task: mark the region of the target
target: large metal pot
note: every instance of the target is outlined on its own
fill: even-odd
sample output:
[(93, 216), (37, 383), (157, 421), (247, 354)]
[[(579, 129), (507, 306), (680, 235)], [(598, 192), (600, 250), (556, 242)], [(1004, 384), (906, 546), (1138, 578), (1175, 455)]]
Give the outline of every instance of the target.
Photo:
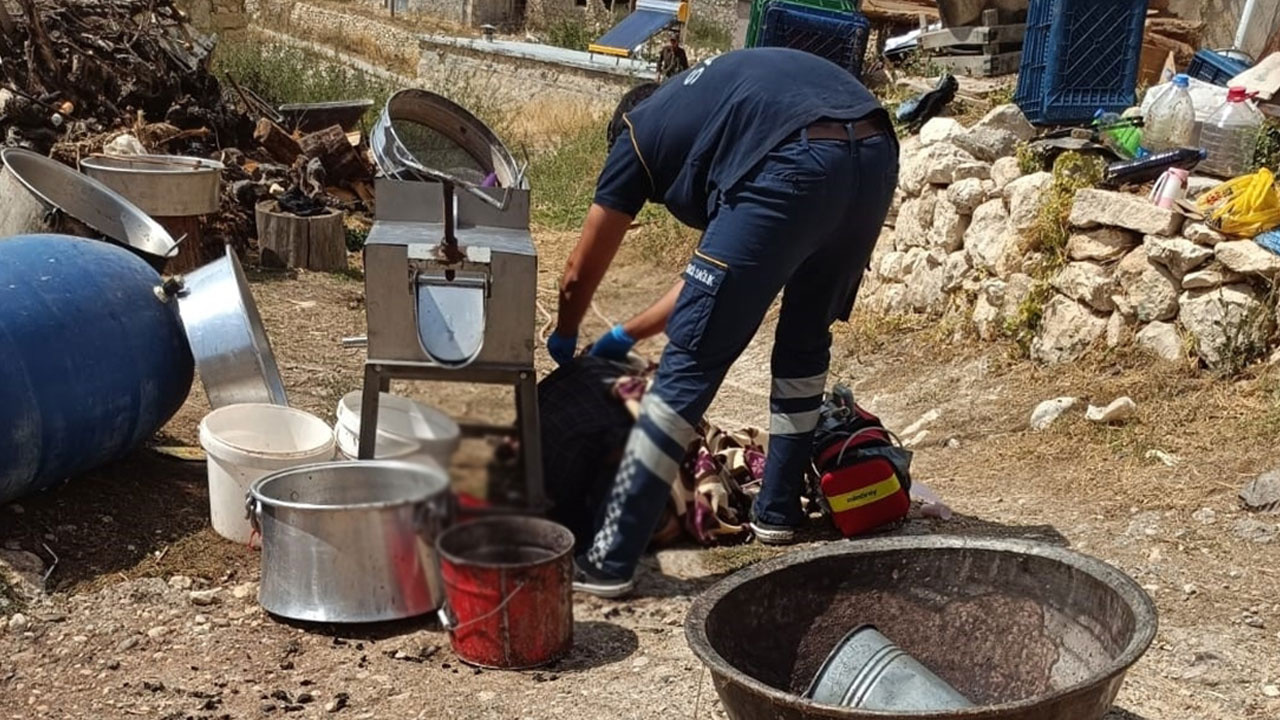
[(254, 483), (247, 499), (250, 517), (262, 535), (262, 575), (258, 600), (266, 611), (286, 618), (319, 622), (360, 623), (402, 619), (435, 611), (442, 603), (444, 594), (434, 542), (450, 519), (452, 505), (447, 476), (437, 467), (394, 461), (351, 461), (302, 466), (274, 473)]
[(103, 184), (45, 156), (19, 148), (7, 148), (0, 152), (4, 167), (0, 172), (0, 238), (35, 233), (62, 233), (93, 237), (96, 232), (135, 251), (158, 270), (162, 270), (167, 260), (177, 252), (176, 243), (167, 231), (139, 208)]
[(130, 156), (93, 156), (79, 161), (82, 171), (129, 200), (153, 217), (183, 217), (207, 215), (218, 211), (220, 203), (221, 173), (224, 168), (222, 163), (202, 158), (167, 155), (134, 155)]
[(200, 377), (212, 409), (234, 404), (257, 403), (288, 405), (284, 385), (247, 281), (234, 250), (229, 247), (224, 257), (174, 280), (166, 288), (177, 294), (180, 313)]

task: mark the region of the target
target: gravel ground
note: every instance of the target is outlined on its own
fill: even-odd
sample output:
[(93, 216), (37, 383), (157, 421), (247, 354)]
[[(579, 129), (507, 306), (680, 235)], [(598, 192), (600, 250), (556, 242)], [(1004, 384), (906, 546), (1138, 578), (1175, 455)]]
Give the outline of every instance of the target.
[[(529, 672), (478, 671), (459, 663), (440, 628), (427, 619), (363, 628), (295, 625), (266, 616), (256, 604), (257, 556), (220, 540), (207, 527), (203, 466), (143, 451), (59, 489), (0, 509), (1, 557), (27, 577), (0, 595), (0, 718), (534, 718), (725, 718), (705, 671), (685, 644), (681, 625), (692, 598), (723, 574), (775, 553), (754, 545), (714, 550), (676, 548), (646, 559), (637, 597), (623, 602), (577, 599), (574, 651), (553, 666)], [(872, 332), (865, 322), (839, 339), (833, 376), (849, 384), (894, 427), (903, 428), (934, 408), (940, 412), (917, 451), (914, 475), (940, 493), (958, 513), (951, 521), (915, 519), (898, 531), (1027, 538), (1069, 546), (1113, 563), (1136, 578), (1156, 599), (1162, 618), (1156, 644), (1131, 672), (1109, 720), (1271, 720), (1280, 716), (1280, 585), (1277, 581), (1277, 516), (1245, 514), (1234, 499), (1238, 485), (1274, 463), (1275, 373), (1269, 369), (1229, 382), (1119, 354), (1067, 369), (1041, 370), (1012, 359), (1006, 346), (979, 346), (937, 324)], [(362, 284), (339, 275), (259, 276), (254, 287), (295, 404), (332, 419), (334, 403), (357, 385), (361, 353), (340, 348), (339, 338), (363, 332)], [(712, 414), (727, 424), (761, 423), (766, 410), (768, 323), (724, 388)], [(1041, 434), (1025, 429), (1030, 410), (1041, 400), (1069, 393), (1103, 404), (1124, 393), (1139, 402), (1139, 420), (1117, 429), (1092, 426), (1075, 413)], [(599, 301), (604, 313), (618, 318), (655, 296), (670, 278), (666, 273), (634, 269), (622, 273)], [(410, 391), (460, 416), (492, 417), (505, 393), (424, 385)], [(157, 441), (163, 445), (193, 446), (204, 400), (198, 391)], [(545, 252), (543, 267), (554, 271), (565, 245), (562, 237)], [(1151, 449), (1176, 455), (1173, 467), (1147, 456)]]

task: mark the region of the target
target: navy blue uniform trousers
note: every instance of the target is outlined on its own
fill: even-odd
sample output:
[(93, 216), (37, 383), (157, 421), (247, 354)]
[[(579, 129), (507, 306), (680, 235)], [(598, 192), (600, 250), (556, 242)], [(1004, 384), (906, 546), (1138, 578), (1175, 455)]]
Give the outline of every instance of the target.
[(721, 195), (698, 248), (684, 271), (684, 286), (667, 326), (668, 344), (627, 446), (609, 497), (600, 510), (593, 542), (579, 562), (605, 577), (630, 578), (659, 521), (681, 461), (699, 423), (732, 365), (750, 342), (779, 291), (782, 299), (772, 354), (770, 442), (765, 475), (753, 512), (757, 519), (770, 524), (797, 525), (803, 520), (801, 497), (829, 363), (830, 324), (847, 318), (891, 202), (898, 175), (897, 140), (888, 133), (859, 140), (811, 140), (803, 133), (773, 150), (741, 181)]

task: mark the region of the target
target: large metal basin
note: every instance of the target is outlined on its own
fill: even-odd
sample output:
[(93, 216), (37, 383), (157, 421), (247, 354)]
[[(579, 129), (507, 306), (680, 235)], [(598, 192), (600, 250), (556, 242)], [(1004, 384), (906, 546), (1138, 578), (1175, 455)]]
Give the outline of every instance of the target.
[[(871, 719), (1026, 720), (1099, 720), (1111, 707), (1127, 669), (1146, 651), (1157, 629), (1153, 602), (1134, 581), (1108, 564), (1061, 548), (1022, 541), (941, 537), (881, 539), (834, 544), (794, 553), (742, 570), (717, 584), (695, 601), (686, 622), (686, 636), (694, 652), (709, 667), (726, 712), (732, 720)], [(868, 622), (976, 704), (972, 709), (901, 713), (820, 705), (799, 697), (833, 646), (852, 628)]]
[(0, 238), (32, 233), (65, 233), (84, 236), (94, 234), (64, 221), (67, 215), (92, 230), (135, 251), (159, 271), (176, 252), (177, 245), (169, 233), (142, 210), (105, 185), (45, 156), (18, 148), (0, 150), (4, 168), (0, 173)]
[(203, 386), (212, 409), (234, 404), (259, 403), (288, 406), (285, 389), (266, 333), (242, 268), (233, 249), (228, 246), (224, 257), (179, 278), (177, 292), (180, 314)]
[(262, 535), (262, 574), (259, 599), (264, 609), (276, 615), (304, 621), (358, 623), (403, 619), (434, 611), (444, 602), (435, 541), (450, 519), (451, 507), (448, 478), (440, 467), (394, 461), (349, 461), (296, 467), (264, 477), (253, 485), (247, 502)]
[(154, 217), (185, 217), (211, 214), (219, 210), (222, 163), (202, 158), (166, 155), (135, 155), (131, 156), (93, 156), (79, 161), (82, 171), (131, 201), (146, 213)]

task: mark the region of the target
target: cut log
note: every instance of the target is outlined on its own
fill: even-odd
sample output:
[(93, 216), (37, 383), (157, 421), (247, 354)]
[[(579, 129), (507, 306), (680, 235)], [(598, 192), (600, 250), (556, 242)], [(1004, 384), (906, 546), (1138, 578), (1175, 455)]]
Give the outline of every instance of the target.
[(254, 134), (254, 140), (268, 152), (276, 161), (286, 165), (291, 165), (303, 152), (302, 148), (297, 140), (296, 140), (277, 124), (266, 118), (262, 118), (258, 122)]
[(1205, 26), (1204, 22), (1194, 22), (1171, 18), (1149, 17), (1146, 21), (1145, 32), (1157, 34), (1193, 47), (1199, 47)]
[(1192, 60), (1195, 50), (1193, 46), (1178, 41), (1155, 33), (1147, 33), (1144, 42), (1154, 46), (1166, 52), (1172, 52), (1175, 56), (1177, 67), (1186, 67)]
[(200, 216), (186, 216), (184, 217), (154, 217), (156, 221), (169, 232), (175, 241), (179, 241), (178, 253), (169, 260), (165, 267), (165, 273), (173, 275), (188, 272), (202, 266), (215, 258), (208, 257), (204, 248)]
[(369, 169), (362, 161), (340, 126), (335, 125), (305, 136), (299, 141), (303, 152), (309, 157), (319, 159), (325, 168), (327, 182), (332, 183), (341, 183), (369, 177)]
[(332, 210), (314, 217), (302, 217), (280, 211), (276, 200), (267, 200), (257, 204), (256, 213), (259, 247), (262, 265), (269, 267), (293, 268), (323, 271), (345, 270), (348, 266), (342, 212)]

